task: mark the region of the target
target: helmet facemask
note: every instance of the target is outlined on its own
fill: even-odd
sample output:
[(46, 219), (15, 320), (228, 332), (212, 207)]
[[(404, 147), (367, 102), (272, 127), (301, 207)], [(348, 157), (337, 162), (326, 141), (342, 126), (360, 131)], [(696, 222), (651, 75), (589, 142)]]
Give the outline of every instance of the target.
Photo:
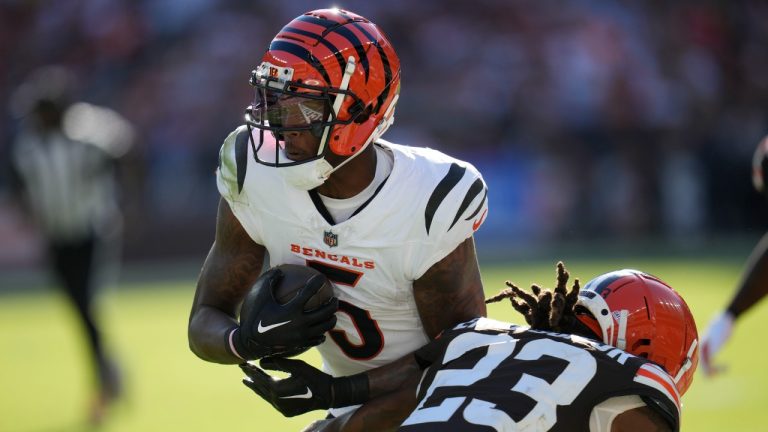
[[(363, 107), (362, 101), (352, 92), (346, 89), (355, 67), (355, 60), (350, 56), (340, 88), (316, 85), (321, 83), (310, 83), (292, 79), (294, 70), (289, 67), (278, 67), (267, 62), (263, 62), (258, 69), (252, 72), (250, 83), (255, 87), (255, 97), (253, 102), (246, 110), (245, 117), (250, 133), (250, 140), (255, 160), (259, 163), (270, 166), (286, 168), (301, 165), (313, 164), (315, 169), (289, 169), (281, 170), (291, 184), (304, 189), (311, 189), (320, 185), (337, 169), (350, 160), (354, 155), (335, 167), (325, 160), (329, 147), (327, 143), (334, 126), (351, 124), (363, 110), (353, 110), (357, 115), (341, 120), (338, 115), (344, 102), (350, 97), (352, 106)], [(291, 160), (286, 153), (285, 134), (291, 132), (310, 132), (319, 142), (315, 155), (299, 160)], [(265, 136), (264, 131), (270, 132), (272, 136)]]
[[(251, 143), (258, 163), (278, 167), (281, 175), (299, 180), (305, 190), (310, 185), (319, 186), (336, 170), (360, 154), (385, 132), (392, 123), (400, 88), (400, 62), (392, 44), (375, 24), (363, 17), (338, 8), (312, 10), (293, 19), (274, 37), (262, 59), (261, 65), (252, 73), (251, 84), (258, 90), (254, 103), (246, 110), (246, 122), (249, 128), (259, 129), (259, 133), (252, 133)], [(307, 175), (292, 167), (314, 165)], [(319, 141), (316, 149), (308, 144), (311, 137)], [(292, 158), (285, 154), (286, 143)], [(298, 141), (292, 142), (296, 135), (302, 133)]]
[(345, 76), (340, 87), (321, 86), (318, 80), (292, 80), (294, 70), (288, 66), (280, 67), (264, 62), (255, 70), (251, 72), (250, 84), (256, 89), (253, 103), (245, 111), (245, 120), (248, 127), (271, 132), (279, 144), (275, 149), (276, 154), (266, 155), (260, 149), (263, 142), (252, 142), (257, 162), (271, 166), (281, 166), (304, 163), (311, 160), (283, 162), (277, 153), (285, 148), (285, 132), (311, 132), (314, 137), (321, 140), (314, 158), (324, 155), (328, 148), (327, 142), (332, 128), (336, 125), (347, 125), (355, 121), (355, 116), (345, 119), (340, 119), (338, 113), (346, 98), (350, 98), (352, 105), (360, 107), (352, 112), (361, 113), (363, 104), (359, 97), (346, 88), (349, 83), (347, 76), (351, 74), (355, 66), (354, 58), (350, 58), (348, 69), (352, 69)]

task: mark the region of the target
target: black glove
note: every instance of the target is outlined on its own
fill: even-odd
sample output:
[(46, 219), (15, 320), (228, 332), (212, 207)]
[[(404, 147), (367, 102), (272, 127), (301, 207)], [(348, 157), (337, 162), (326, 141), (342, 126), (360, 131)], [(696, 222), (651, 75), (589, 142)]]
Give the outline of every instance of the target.
[(309, 279), (292, 300), (283, 305), (278, 304), (271, 293), (283, 278), (283, 273), (278, 269), (273, 269), (264, 273), (251, 291), (244, 300), (240, 317), (240, 326), (231, 337), (235, 349), (240, 357), (246, 360), (251, 360), (273, 355), (294, 355), (325, 341), (325, 333), (336, 325), (335, 313), (338, 308), (338, 300), (335, 296), (327, 303), (309, 312), (303, 311), (306, 301), (319, 291), (323, 284), (323, 277), (314, 277)]
[(256, 366), (246, 363), (239, 365), (248, 377), (242, 382), (287, 417), (293, 417), (313, 410), (335, 408), (364, 403), (368, 399), (369, 391), (369, 382), (366, 374), (362, 373), (346, 377), (335, 378), (315, 368), (300, 360), (281, 358), (268, 358), (260, 362), (261, 367), (268, 370), (276, 370), (291, 373), (286, 379), (275, 379)]

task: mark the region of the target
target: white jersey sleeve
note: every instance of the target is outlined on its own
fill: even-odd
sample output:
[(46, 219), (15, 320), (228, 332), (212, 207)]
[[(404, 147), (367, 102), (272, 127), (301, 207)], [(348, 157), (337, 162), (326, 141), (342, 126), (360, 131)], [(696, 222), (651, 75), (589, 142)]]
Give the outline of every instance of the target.
[(411, 278), (415, 280), (419, 278), (431, 267), (449, 254), (476, 231), (484, 221), (488, 213), (487, 187), (480, 174), (471, 164), (451, 158), (441, 153), (426, 149), (422, 151), (433, 164), (423, 166), (423, 174), (434, 170), (429, 175), (440, 180), (433, 184), (423, 209), (424, 236), (419, 241), (412, 244), (410, 260), (412, 267), (408, 270)]
[(243, 191), (247, 171), (251, 162), (248, 150), (249, 142), (248, 130), (246, 126), (241, 126), (229, 134), (225, 140), (220, 150), (218, 167), (216, 171), (217, 188), (220, 194), (228, 203), (232, 211), (253, 240), (259, 244), (263, 244), (261, 233), (261, 224), (259, 218), (249, 217), (250, 209), (249, 195)]

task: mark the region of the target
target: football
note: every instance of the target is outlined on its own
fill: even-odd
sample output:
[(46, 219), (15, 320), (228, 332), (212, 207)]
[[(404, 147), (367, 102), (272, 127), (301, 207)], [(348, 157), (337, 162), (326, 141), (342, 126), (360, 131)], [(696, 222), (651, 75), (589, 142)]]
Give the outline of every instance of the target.
[(283, 264), (273, 268), (278, 269), (283, 273), (283, 277), (273, 292), (273, 296), (277, 302), (282, 305), (287, 303), (295, 297), (300, 289), (313, 277), (320, 277), (323, 281), (323, 285), (317, 293), (308, 299), (304, 306), (304, 311), (311, 311), (325, 304), (332, 299), (334, 295), (332, 283), (327, 278), (324, 274), (308, 266), (289, 264)]

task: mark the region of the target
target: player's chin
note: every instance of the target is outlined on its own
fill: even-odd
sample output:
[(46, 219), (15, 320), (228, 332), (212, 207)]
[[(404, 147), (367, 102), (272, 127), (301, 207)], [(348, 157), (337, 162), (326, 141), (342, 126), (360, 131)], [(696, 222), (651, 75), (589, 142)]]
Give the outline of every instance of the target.
[(309, 159), (309, 156), (305, 155), (304, 153), (292, 152), (287, 152), (286, 155), (287, 158), (294, 162), (298, 162)]

